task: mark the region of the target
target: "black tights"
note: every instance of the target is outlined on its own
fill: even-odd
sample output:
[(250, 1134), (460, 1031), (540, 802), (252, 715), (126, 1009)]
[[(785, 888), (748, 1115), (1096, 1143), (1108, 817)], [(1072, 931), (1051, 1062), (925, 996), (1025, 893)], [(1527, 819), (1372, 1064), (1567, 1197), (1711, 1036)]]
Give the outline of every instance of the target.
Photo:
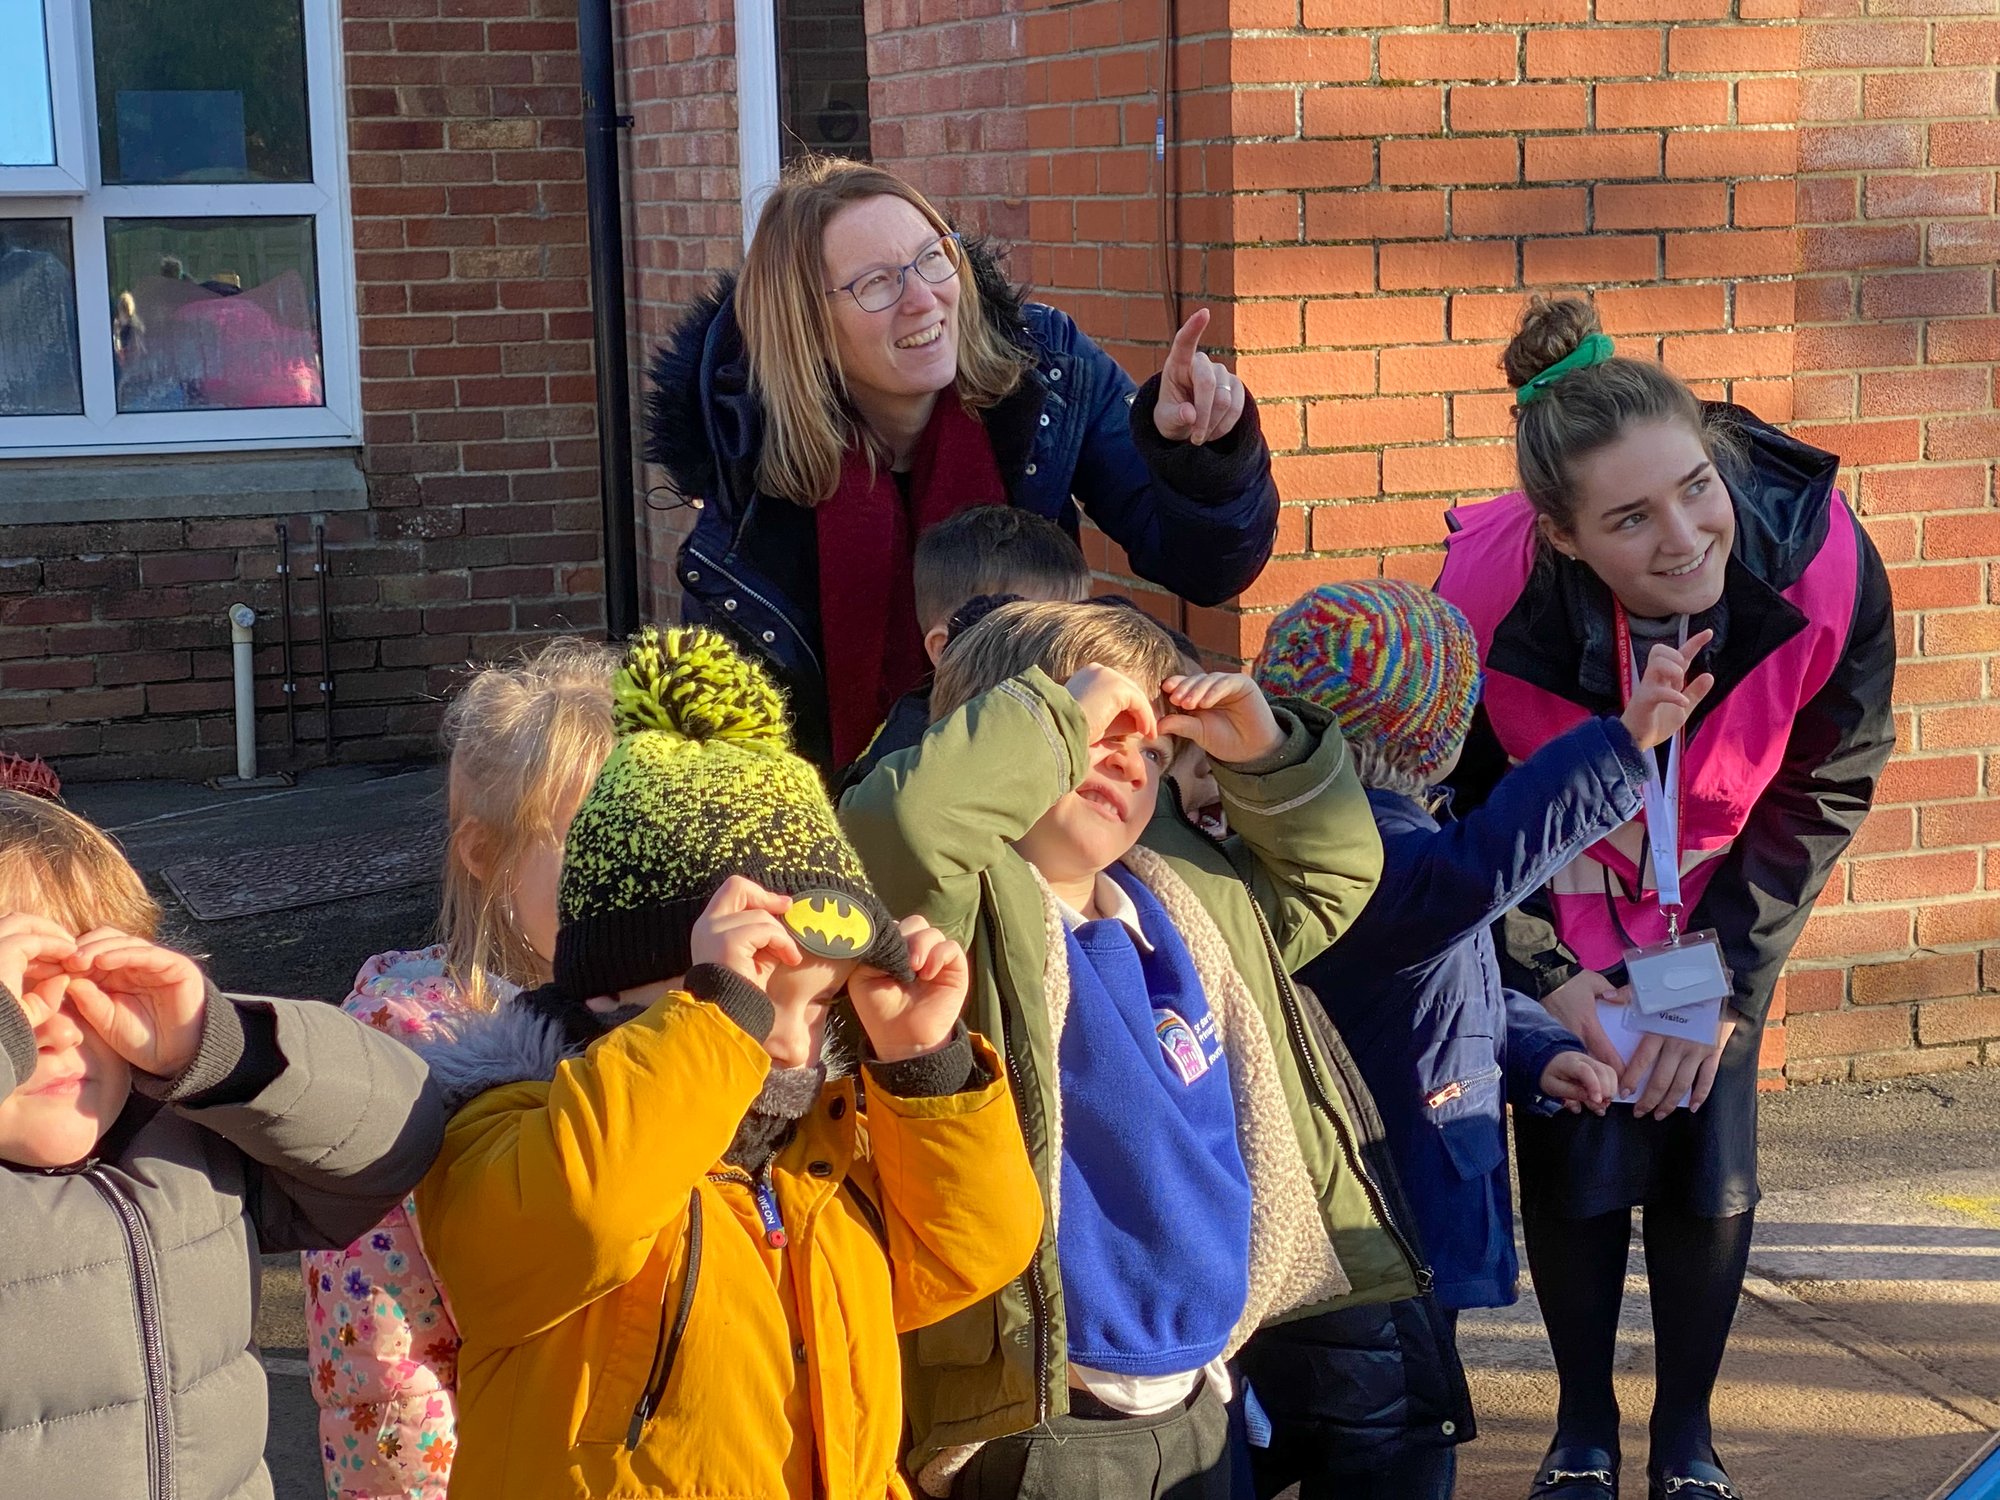
[[(1746, 1272), (1754, 1212), (1723, 1218), (1702, 1218), (1671, 1209), (1648, 1207), (1643, 1216), (1643, 1233), (1655, 1337), (1656, 1392), (1650, 1427), (1652, 1470), (1661, 1470), (1695, 1460), (1713, 1461), (1709, 1405)], [(1630, 1209), (1578, 1221), (1524, 1212), (1524, 1229), (1534, 1284), (1560, 1378), (1557, 1445), (1591, 1445), (1618, 1454), (1619, 1414), (1613, 1382), (1613, 1362), (1631, 1232)]]

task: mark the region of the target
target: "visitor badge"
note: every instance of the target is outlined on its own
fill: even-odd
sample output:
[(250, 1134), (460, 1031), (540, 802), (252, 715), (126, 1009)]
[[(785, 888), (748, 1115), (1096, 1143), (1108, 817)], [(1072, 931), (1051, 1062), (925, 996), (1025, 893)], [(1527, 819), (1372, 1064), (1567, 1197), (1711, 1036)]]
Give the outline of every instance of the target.
[(1716, 1042), (1722, 1017), (1723, 1001), (1720, 997), (1683, 1008), (1648, 1015), (1628, 1006), (1627, 1026), (1633, 1031), (1693, 1041), (1704, 1047), (1712, 1047)]
[(1733, 990), (1714, 930), (1686, 934), (1678, 939), (1626, 951), (1625, 960), (1633, 1008), (1641, 1015), (1650, 1017), (1726, 1000)]

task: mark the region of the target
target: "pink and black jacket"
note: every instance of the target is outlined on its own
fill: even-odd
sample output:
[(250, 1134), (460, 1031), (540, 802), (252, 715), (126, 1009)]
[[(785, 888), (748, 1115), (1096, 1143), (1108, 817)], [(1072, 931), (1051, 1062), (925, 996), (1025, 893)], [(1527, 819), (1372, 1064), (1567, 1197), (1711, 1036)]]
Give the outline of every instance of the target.
[[(1896, 651), (1889, 586), (1880, 558), (1834, 484), (1839, 459), (1778, 432), (1739, 407), (1711, 408), (1737, 441), (1717, 459), (1736, 504), (1736, 535), (1719, 604), (1690, 624), (1717, 632), (1700, 665), (1718, 681), (1691, 721), (1683, 768), (1683, 886), (1690, 930), (1715, 928), (1735, 981), (1734, 1009), (1761, 1023), (1782, 968), (1830, 872), (1865, 817), (1894, 741), (1891, 700)], [(1611, 595), (1591, 570), (1538, 544), (1533, 512), (1522, 494), (1456, 509), (1438, 592), (1466, 611), (1480, 642), (1486, 673), (1482, 703), (1458, 778), (1462, 795), (1480, 798), (1506, 768), (1584, 720), (1621, 711)], [(1637, 900), (1645, 843), (1643, 813), (1557, 872), (1539, 899), (1507, 921), (1511, 981), (1544, 995), (1583, 967), (1618, 976), (1625, 948), (1665, 937), (1664, 917), (1650, 895)]]

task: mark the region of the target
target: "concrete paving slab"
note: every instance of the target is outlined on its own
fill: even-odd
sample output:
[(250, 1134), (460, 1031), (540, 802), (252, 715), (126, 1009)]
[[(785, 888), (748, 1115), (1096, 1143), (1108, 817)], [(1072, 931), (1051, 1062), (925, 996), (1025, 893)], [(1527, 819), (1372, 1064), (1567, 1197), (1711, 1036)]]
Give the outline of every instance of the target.
[(303, 1294), (297, 1254), (264, 1256), (263, 1296), (259, 1310), (257, 1337), (266, 1362), (271, 1406), (264, 1457), (273, 1477), (275, 1500), (318, 1500), (325, 1492), (318, 1440), (318, 1409), (309, 1384)]
[(1752, 1256), (1753, 1272), (1780, 1284), (1788, 1293), (1893, 1346), (1977, 1398), (2000, 1403), (2000, 1171), (1979, 1168), (1822, 1189), (1768, 1194), (1762, 1206)]
[(142, 874), (177, 861), (297, 843), (305, 839), (396, 828), (415, 822), (442, 823), (444, 812), (443, 773), (440, 767), (335, 768), (307, 773), (290, 789), (225, 794), (177, 783), (131, 783), (75, 784), (64, 789), (69, 805), (115, 836)]
[[(1739, 1317), (1716, 1397), (1718, 1444), (1734, 1478), (1758, 1500), (1920, 1500), (1978, 1449), (1986, 1433), (1965, 1415), (1865, 1363), (1853, 1353), (1756, 1302), (1747, 1302)], [(1465, 1315), (1460, 1345), (1469, 1371), (1482, 1437), (1461, 1451), (1460, 1500), (1522, 1500), (1551, 1436), (1557, 1384), (1531, 1296), (1514, 1309)], [(1651, 1343), (1635, 1277), (1628, 1285), (1616, 1380), (1624, 1411), (1625, 1493), (1644, 1495), (1645, 1423), (1652, 1395)]]

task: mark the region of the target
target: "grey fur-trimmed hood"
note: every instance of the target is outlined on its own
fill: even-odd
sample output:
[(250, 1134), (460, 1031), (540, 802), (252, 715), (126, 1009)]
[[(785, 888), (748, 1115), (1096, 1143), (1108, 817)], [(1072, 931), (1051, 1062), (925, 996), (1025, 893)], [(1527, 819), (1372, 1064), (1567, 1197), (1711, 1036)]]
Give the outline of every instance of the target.
[[(444, 1099), (446, 1115), (454, 1114), (480, 1094), (512, 1083), (553, 1080), (559, 1063), (586, 1050), (567, 1042), (561, 1025), (548, 1015), (513, 1000), (490, 1012), (470, 1013), (441, 1020), (433, 1036), (416, 1047)], [(860, 1028), (843, 1003), (830, 1011), (821, 1050), (828, 1080), (853, 1074), (861, 1053)]]
[(576, 1051), (567, 1046), (560, 1026), (549, 1018), (520, 1004), (506, 1003), (495, 1010), (453, 1017), (440, 1023), (434, 1036), (416, 1047), (444, 1097), (447, 1113), (455, 1113), (481, 1093), (510, 1083), (553, 1080), (559, 1062)]

